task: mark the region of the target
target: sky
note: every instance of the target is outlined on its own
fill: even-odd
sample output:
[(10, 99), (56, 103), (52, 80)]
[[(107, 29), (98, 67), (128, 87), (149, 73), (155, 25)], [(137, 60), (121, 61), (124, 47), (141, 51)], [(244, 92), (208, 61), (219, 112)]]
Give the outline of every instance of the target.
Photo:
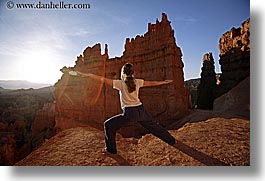
[(136, 0), (132, 1), (116, 0), (63, 0), (65, 4), (71, 3), (76, 4), (82, 3), (89, 4), (91, 8), (85, 9), (21, 9), (17, 8), (17, 4), (28, 3), (43, 4), (52, 2), (54, 4), (59, 3), (61, 0), (12, 0), (14, 7), (10, 9), (10, 0), (0, 0), (0, 80), (27, 80), (33, 82), (54, 84), (60, 79), (62, 74), (59, 70), (64, 66), (74, 66), (77, 56), (81, 55), (87, 46), (91, 47), (97, 43), (101, 44), (103, 54), (104, 49), (104, 44), (108, 44), (109, 58), (122, 56), (126, 38), (132, 38), (138, 35), (142, 35), (147, 32), (148, 23), (155, 23), (157, 17), (160, 22), (161, 18), (163, 12), (167, 14), (168, 18), (175, 33), (176, 43), (181, 49), (183, 55), (182, 60), (184, 64), (184, 80), (200, 77), (203, 55), (212, 51), (215, 62), (216, 72), (220, 73), (218, 44), (222, 34), (228, 31), (233, 27), (240, 27), (242, 22), (250, 17), (250, 0)]

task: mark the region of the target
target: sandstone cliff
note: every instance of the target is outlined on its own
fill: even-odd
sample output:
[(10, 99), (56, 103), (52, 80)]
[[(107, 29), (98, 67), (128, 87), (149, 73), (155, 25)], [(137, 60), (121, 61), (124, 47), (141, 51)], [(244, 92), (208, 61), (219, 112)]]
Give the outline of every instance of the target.
[[(56, 127), (61, 130), (78, 126), (85, 126), (90, 125), (99, 129), (103, 130), (103, 123), (106, 119), (122, 112), (121, 111), (118, 92), (112, 88), (107, 86), (102, 83), (95, 82), (88, 78), (74, 77), (69, 76), (67, 72), (70, 70), (78, 70), (84, 72), (88, 72), (114, 79), (120, 79), (120, 70), (123, 64), (127, 62), (134, 64), (137, 78), (142, 78), (146, 80), (159, 80), (172, 79), (175, 83), (158, 87), (144, 88), (140, 91), (140, 98), (149, 112), (164, 126), (170, 124), (185, 114), (189, 107), (190, 103), (188, 90), (184, 87), (183, 66), (181, 49), (176, 44), (174, 33), (166, 14), (163, 13), (161, 23), (157, 20), (155, 24), (148, 23), (148, 31), (143, 35), (139, 35), (134, 38), (126, 38), (125, 49), (121, 57), (111, 58), (108, 57), (108, 48), (106, 44), (104, 54), (101, 54), (101, 48), (99, 43), (92, 47), (88, 47), (84, 50), (83, 54), (78, 57), (74, 67), (64, 67), (61, 71), (65, 73), (55, 86), (56, 108)], [(146, 132), (140, 125), (136, 124), (128, 129), (124, 128), (120, 130), (123, 136), (139, 136)]]
[(250, 19), (248, 19), (242, 23), (241, 27), (237, 28), (233, 28), (229, 31), (223, 34), (219, 41), (219, 48), (220, 52), (219, 57), (220, 57), (219, 61), (222, 73), (217, 81), (214, 64), (214, 60), (211, 53), (206, 53), (203, 58), (203, 65), (201, 75), (200, 85), (198, 87), (197, 108), (202, 109), (206, 109), (210, 110), (213, 109), (213, 105), (214, 99), (226, 93), (246, 78), (250, 76)]
[(220, 84), (217, 89), (216, 96), (217, 97), (227, 92), (236, 85), (250, 75), (250, 19), (248, 19), (242, 23), (241, 27), (237, 28), (233, 28), (229, 31), (223, 34), (219, 41), (220, 57), (219, 61), (221, 68), (222, 73), (220, 77)]

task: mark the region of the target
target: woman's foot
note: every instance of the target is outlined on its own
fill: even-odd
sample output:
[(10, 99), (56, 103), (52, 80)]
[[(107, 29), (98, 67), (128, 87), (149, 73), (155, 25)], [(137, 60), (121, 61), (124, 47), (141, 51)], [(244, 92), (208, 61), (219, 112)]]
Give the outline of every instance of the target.
[(173, 145), (175, 145), (176, 141), (174, 137), (170, 142), (167, 143), (172, 146)]
[(103, 150), (103, 154), (104, 153), (117, 154), (117, 150), (113, 150), (106, 148)]

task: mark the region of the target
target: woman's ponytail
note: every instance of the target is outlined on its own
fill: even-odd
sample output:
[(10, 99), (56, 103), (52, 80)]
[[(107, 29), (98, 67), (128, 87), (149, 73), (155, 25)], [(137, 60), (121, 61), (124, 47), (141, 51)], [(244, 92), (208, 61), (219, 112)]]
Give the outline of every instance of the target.
[(127, 63), (123, 66), (122, 71), (122, 72), (124, 79), (124, 80), (127, 86), (128, 92), (131, 93), (135, 91), (136, 89), (136, 85), (135, 83), (133, 73), (134, 75), (134, 70), (132, 69), (133, 65), (129, 63)]

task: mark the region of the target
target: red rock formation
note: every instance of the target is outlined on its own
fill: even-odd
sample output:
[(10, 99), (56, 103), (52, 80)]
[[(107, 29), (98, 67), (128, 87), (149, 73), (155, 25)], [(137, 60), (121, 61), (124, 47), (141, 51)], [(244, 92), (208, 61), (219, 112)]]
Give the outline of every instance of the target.
[(198, 109), (212, 109), (213, 107), (214, 98), (215, 90), (217, 85), (216, 82), (217, 82), (216, 77), (214, 62), (214, 60), (212, 54), (213, 53), (208, 53), (204, 55), (203, 60), (203, 65), (201, 75), (200, 83), (198, 87), (198, 91), (197, 106)]
[[(25, 119), (21, 116), (17, 114), (13, 114), (9, 111), (7, 111), (3, 113), (2, 118), (4, 118), (0, 123), (0, 165), (12, 165), (17, 161), (18, 161), (28, 154), (29, 154), (30, 150), (30, 149), (27, 150), (23, 149), (23, 152), (21, 148), (24, 145), (27, 140), (27, 134), (25, 122)], [(17, 153), (21, 151), (22, 155)]]
[(15, 164), (16, 161), (19, 161), (17, 160), (15, 160), (16, 148), (16, 144), (15, 135), (11, 132), (0, 132), (0, 165), (6, 165), (6, 166)]
[(98, 75), (105, 76), (106, 65), (106, 61), (108, 57), (106, 54), (102, 55), (101, 54), (100, 44), (97, 44), (91, 48), (89, 47), (84, 50), (83, 55), (84, 56), (80, 55), (77, 59), (75, 67), (69, 68), (64, 67), (64, 68), (60, 70), (64, 73), (61, 79), (56, 83), (55, 88), (55, 92), (56, 104), (55, 108), (57, 113), (56, 118), (56, 126), (58, 130), (63, 129), (79, 126), (83, 126), (89, 124), (96, 127), (101, 128), (97, 123), (102, 123), (105, 118), (105, 87), (103, 83), (95, 82), (88, 78), (74, 77), (69, 75), (68, 72), (70, 70), (78, 70), (84, 72), (90, 72)]
[[(45, 133), (45, 138), (49, 138), (56, 133), (55, 131), (51, 132), (50, 130), (55, 130), (54, 126), (55, 124), (55, 113), (54, 109), (48, 109), (47, 105), (53, 104), (51, 103), (43, 105), (48, 102), (53, 102), (52, 87), (48, 87), (46, 88), (37, 89), (15, 90), (6, 90), (0, 94), (0, 161), (0, 165), (12, 165), (26, 156), (31, 152), (33, 147), (35, 149), (37, 145), (35, 141)], [(51, 111), (46, 114), (45, 110)], [(44, 133), (43, 129), (46, 130)]]
[(34, 149), (38, 147), (42, 144), (44, 143), (45, 139), (49, 139), (53, 136), (54, 136), (56, 132), (55, 127), (55, 104), (53, 103), (47, 103), (45, 104), (44, 104), (43, 108), (37, 111), (34, 122), (33, 121), (32, 128), (32, 145), (33, 149)]
[(223, 34), (219, 41), (220, 57), (219, 64), (220, 62), (222, 73), (220, 77), (220, 85), (217, 92), (217, 97), (227, 92), (237, 85), (240, 82), (250, 75), (250, 19), (248, 19), (244, 22), (243, 22), (240, 28), (233, 28), (229, 31)]
[[(102, 56), (99, 43), (92, 47), (88, 47), (77, 59), (75, 67), (62, 68), (63, 76), (55, 85), (56, 108), (57, 113), (56, 118), (56, 127), (60, 129), (64, 129), (88, 124), (101, 129), (103, 128), (103, 122), (108, 118), (116, 114), (121, 113), (118, 92), (112, 88), (106, 86), (102, 83), (95, 82), (88, 78), (72, 77), (66, 73), (70, 70), (77, 70), (85, 72), (89, 72), (104, 76), (113, 79), (120, 79), (120, 70), (123, 64), (127, 62), (133, 63), (135, 67), (137, 77), (147, 80), (158, 80), (173, 79), (174, 83), (160, 87), (146, 88), (142, 88), (140, 95), (142, 101), (147, 109), (162, 125), (166, 125), (184, 115), (190, 105), (189, 100), (189, 95), (188, 91), (184, 86), (182, 54), (180, 49), (176, 44), (174, 36), (174, 32), (167, 18), (167, 15), (163, 13), (161, 23), (157, 19), (156, 24), (148, 23), (148, 32), (141, 36), (137, 34), (136, 38), (126, 39), (125, 50), (122, 56), (109, 59), (107, 46), (105, 46), (105, 52)], [(138, 132), (140, 128), (137, 126), (129, 129)], [(140, 134), (126, 131), (127, 136)]]

